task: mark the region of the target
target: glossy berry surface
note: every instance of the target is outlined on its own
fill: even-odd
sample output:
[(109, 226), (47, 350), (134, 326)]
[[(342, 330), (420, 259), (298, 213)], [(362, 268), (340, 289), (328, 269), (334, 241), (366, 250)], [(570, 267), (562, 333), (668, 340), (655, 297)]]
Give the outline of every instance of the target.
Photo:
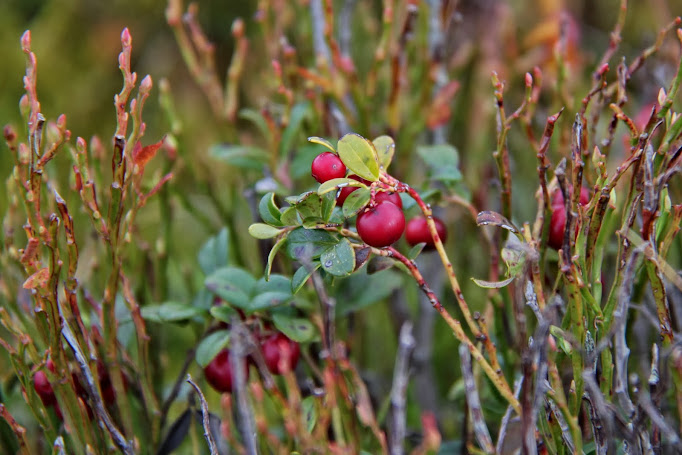
[[(425, 250), (436, 248), (425, 217), (421, 216), (411, 219), (407, 224), (405, 233), (408, 244), (412, 246), (422, 243), (426, 243)], [(443, 243), (447, 240), (447, 229), (443, 221), (436, 217), (433, 217), (437, 232), (439, 237)]]
[(356, 225), (358, 234), (365, 243), (371, 246), (379, 248), (388, 246), (400, 239), (405, 228), (405, 218), (401, 209), (396, 205), (386, 201), (382, 201), (374, 207), (362, 212), (358, 215)]
[(56, 397), (53, 389), (51, 385), (48, 380), (47, 376), (45, 372), (40, 370), (35, 373), (33, 380), (33, 384), (36, 391), (44, 405), (47, 406), (54, 405), (56, 402)]
[(390, 192), (383, 191), (376, 193), (375, 198), (376, 203), (385, 201), (390, 202), (402, 209), (403, 207), (402, 200), (399, 193), (394, 192)]
[(295, 369), (300, 356), (300, 347), (298, 343), (290, 339), (282, 333), (278, 332), (265, 339), (262, 343), (262, 350), (266, 365), (271, 373), (278, 375)]
[[(552, 207), (559, 206), (563, 207), (564, 203), (563, 195), (560, 189), (554, 191), (552, 196), (551, 203)], [(588, 189), (582, 186), (581, 190), (579, 203), (584, 206), (589, 203), (590, 197)], [(569, 194), (572, 193), (572, 188), (569, 188)]]
[(314, 179), (320, 183), (323, 183), (331, 179), (344, 177), (346, 173), (346, 167), (338, 156), (331, 152), (324, 152), (316, 157), (313, 161), (311, 167), (311, 173)]
[[(229, 350), (224, 349), (208, 364), (204, 371), (207, 380), (214, 389), (220, 392), (231, 392), (233, 385), (233, 373), (230, 358)], [(245, 359), (244, 361), (244, 368), (248, 378), (248, 369)]]
[(558, 251), (563, 245), (564, 233), (566, 222), (566, 212), (564, 207), (560, 205), (554, 206), (550, 223), (550, 228), (548, 240), (548, 246)]
[[(336, 202), (337, 206), (342, 207), (344, 202), (350, 194), (360, 187), (353, 187), (349, 186), (341, 188), (337, 197)], [(363, 183), (368, 186), (372, 183), (371, 182), (360, 177), (356, 175), (350, 175), (349, 178)]]

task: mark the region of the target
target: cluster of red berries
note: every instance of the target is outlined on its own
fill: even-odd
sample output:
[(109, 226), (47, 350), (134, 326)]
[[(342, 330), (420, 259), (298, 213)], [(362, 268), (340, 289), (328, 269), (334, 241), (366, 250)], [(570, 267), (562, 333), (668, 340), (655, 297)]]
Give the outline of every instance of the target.
[[(567, 219), (563, 195), (561, 190), (556, 190), (553, 195), (551, 200), (552, 216), (550, 222), (550, 229), (548, 241), (548, 246), (556, 250), (559, 250), (563, 244), (565, 228)], [(588, 204), (590, 199), (588, 189), (583, 187), (581, 190), (579, 203), (583, 206)], [(569, 194), (573, 190), (569, 189)]]
[[(63, 416), (58, 404), (54, 391), (48, 380), (47, 375), (42, 369), (34, 373), (33, 384), (36, 391), (41, 400), (46, 407), (54, 406), (56, 414), (61, 421)], [(103, 400), (109, 406), (115, 402), (115, 392), (109, 375), (103, 362), (98, 361), (97, 366), (100, 388)], [(73, 372), (72, 377), (76, 393), (85, 403), (87, 398), (87, 393), (80, 380), (77, 374)], [(55, 373), (56, 369), (52, 360), (48, 359), (46, 366), (51, 372)], [(91, 408), (86, 404), (88, 415), (92, 418), (93, 416)]]
[[(272, 374), (279, 375), (294, 370), (298, 362), (300, 355), (300, 345), (280, 332), (277, 332), (260, 339), (261, 350), (267, 367)], [(204, 371), (208, 383), (217, 391), (223, 393), (231, 393), (233, 385), (233, 372), (230, 357), (230, 353), (228, 349), (224, 349), (207, 365)], [(249, 371), (246, 359), (244, 359), (244, 370), (248, 378)]]
[[(426, 243), (426, 248), (431, 250), (434, 246), (434, 241), (428, 228), (427, 221), (425, 217), (416, 217), (409, 221), (406, 226), (402, 202), (398, 193), (382, 191), (376, 194), (373, 201), (358, 214), (356, 225), (357, 231), (362, 240), (368, 245), (379, 248), (388, 246), (399, 240), (405, 230), (407, 243), (412, 246), (421, 243)], [(346, 167), (340, 158), (334, 152), (324, 152), (316, 157), (312, 162), (311, 171), (312, 176), (320, 183), (336, 178), (346, 177)], [(336, 202), (338, 206), (342, 206), (349, 195), (359, 187), (342, 187), (337, 196)], [(434, 217), (438, 235), (444, 243), (446, 239), (447, 233), (445, 225), (440, 219)], [(355, 175), (347, 176), (366, 185), (372, 183)]]

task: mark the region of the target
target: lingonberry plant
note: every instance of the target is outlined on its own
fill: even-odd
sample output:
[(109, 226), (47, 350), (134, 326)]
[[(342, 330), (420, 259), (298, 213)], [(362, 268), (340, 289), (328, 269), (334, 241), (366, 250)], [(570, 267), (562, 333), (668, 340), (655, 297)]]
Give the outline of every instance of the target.
[[(95, 42), (100, 66), (108, 52), (107, 27), (93, 40), (73, 40), (44, 48), (56, 29), (41, 21), (20, 39), (27, 69), (16, 125), (3, 128), (8, 159), (0, 162), (5, 191), (1, 192), (0, 317), (0, 453), (330, 453), (339, 454), (376, 453), (670, 453), (682, 451), (682, 350), (678, 345), (681, 319), (682, 125), (679, 96), (682, 73), (680, 18), (645, 26), (645, 17), (667, 18), (667, 2), (621, 3), (611, 16), (601, 4), (484, 2), (352, 1), (229, 2), (203, 18), (196, 5), (169, 0), (165, 15), (176, 44), (165, 42), (165, 34), (136, 33), (136, 56), (128, 29), (121, 33), (118, 65), (124, 80), (106, 131), (101, 108), (84, 123), (101, 134), (86, 140), (77, 115), (59, 116), (51, 120), (52, 105), (71, 97), (81, 114), (104, 84), (63, 48)], [(233, 18), (230, 42), (212, 43)], [(73, 9), (46, 7), (52, 17), (73, 16)], [(170, 71), (176, 58), (185, 60), (187, 72)], [(76, 67), (68, 85), (55, 74)], [(149, 70), (154, 75), (138, 79), (133, 66)], [(639, 29), (660, 30), (648, 43)], [(206, 99), (182, 81), (192, 78)]]

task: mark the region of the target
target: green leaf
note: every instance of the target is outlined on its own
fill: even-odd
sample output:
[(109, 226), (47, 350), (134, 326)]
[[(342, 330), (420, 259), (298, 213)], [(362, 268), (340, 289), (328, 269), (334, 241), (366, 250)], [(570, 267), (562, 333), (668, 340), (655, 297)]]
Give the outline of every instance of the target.
[(244, 169), (262, 170), (264, 164), (268, 162), (269, 157), (266, 151), (257, 147), (241, 145), (217, 144), (209, 148), (209, 155), (232, 166), (238, 167)]
[(259, 213), (263, 221), (268, 224), (276, 226), (282, 226), (281, 220), (281, 213), (274, 200), (274, 192), (269, 192), (262, 197), (259, 203)]
[(379, 177), (379, 163), (377, 153), (372, 143), (360, 135), (353, 133), (348, 133), (339, 140), (337, 147), (339, 156), (348, 169), (353, 173), (372, 182), (377, 181)]
[(344, 238), (334, 246), (321, 254), (320, 260), (323, 269), (330, 274), (337, 276), (347, 276), (353, 272), (355, 265), (355, 254), (351, 244), (347, 238)]
[(322, 216), (322, 201), (320, 196), (314, 192), (307, 193), (294, 204), (300, 215), (303, 220), (309, 219), (311, 218), (321, 220)]
[(317, 261), (313, 263), (313, 267), (303, 266), (299, 267), (294, 274), (292, 278), (291, 283), (292, 293), (295, 294), (300, 290), (314, 272), (316, 270), (321, 267), (321, 263)]
[(286, 240), (286, 236), (284, 236), (276, 242), (273, 246), (268, 255), (268, 258), (265, 270), (265, 280), (269, 279), (271, 272), (274, 259), (277, 253), (281, 248), (284, 244)]
[(321, 207), (321, 217), (323, 222), (326, 223), (328, 222), (331, 216), (336, 205), (336, 194), (331, 192), (326, 194), (321, 197), (322, 206)]
[(312, 143), (321, 145), (329, 149), (330, 151), (335, 152), (335, 150), (332, 144), (327, 140), (323, 138), (315, 136), (313, 136), (308, 138), (308, 141)]
[(337, 178), (329, 180), (323, 183), (318, 187), (317, 194), (322, 195), (330, 192), (335, 191), (339, 188), (350, 186), (359, 187), (367, 187), (363, 183), (356, 180), (343, 177), (345, 178)]
[(212, 292), (217, 295), (230, 304), (242, 308), (247, 308), (254, 288), (256, 284), (256, 279), (246, 271), (236, 267), (227, 267), (218, 270), (205, 279), (205, 286)]
[(312, 259), (318, 258), (322, 253), (338, 243), (337, 239), (326, 231), (314, 229), (306, 229), (301, 227), (292, 231), (288, 236), (287, 249), (287, 253), (292, 259), (296, 259), (304, 263), (313, 261)]
[(225, 304), (214, 306), (210, 308), (210, 314), (216, 319), (220, 321), (227, 322), (231, 322), (231, 318), (237, 316), (238, 312), (234, 308), (229, 305)]
[(228, 330), (221, 330), (213, 333), (204, 338), (197, 347), (195, 358), (198, 364), (204, 369), (229, 343), (230, 336)]
[(248, 231), (251, 236), (258, 239), (268, 239), (273, 238), (279, 235), (283, 230), (263, 223), (254, 223), (249, 226)]
[(251, 313), (256, 311), (260, 311), (281, 305), (290, 301), (293, 297), (289, 288), (286, 292), (276, 291), (266, 292), (256, 295), (245, 309), (247, 312)]
[(277, 274), (273, 274), (267, 279), (264, 277), (258, 280), (253, 293), (257, 294), (274, 291), (287, 292), (291, 294), (291, 279), (283, 275)]
[(372, 141), (377, 153), (379, 161), (380, 166), (385, 170), (389, 167), (393, 158), (395, 151), (395, 143), (392, 137), (385, 135), (383, 135), (376, 138)]
[(501, 255), (506, 264), (508, 269), (507, 276), (514, 277), (518, 275), (523, 272), (526, 260), (526, 252), (519, 248), (514, 248), (506, 247), (502, 249)]
[(281, 219), (282, 224), (286, 226), (294, 226), (300, 224), (300, 220), (295, 205), (287, 208), (282, 212)]
[(442, 182), (450, 188), (454, 187), (455, 184), (463, 178), (459, 169), (459, 158), (457, 149), (449, 144), (440, 144), (438, 145), (425, 145), (417, 147), (417, 152), (427, 165), (431, 179)]
[(567, 341), (565, 332), (560, 328), (551, 324), (550, 329), (550, 333), (556, 340), (559, 347), (563, 350), (566, 355), (570, 355), (573, 349), (571, 343)]
[(143, 319), (158, 322), (179, 322), (187, 320), (205, 313), (203, 309), (182, 302), (171, 301), (156, 305), (149, 305), (142, 307), (141, 312)]
[(351, 193), (346, 199), (342, 207), (343, 214), (345, 218), (350, 218), (354, 216), (358, 213), (369, 203), (371, 194), (370, 190), (367, 188), (361, 188)]
[(273, 315), (273, 322), (276, 328), (283, 333), (290, 339), (299, 343), (304, 343), (310, 341), (314, 338), (316, 333), (314, 325), (308, 319), (302, 318), (293, 318), (283, 314), (279, 313)]
[(201, 248), (198, 255), (198, 261), (202, 270), (207, 275), (222, 267), (227, 266), (229, 261), (229, 232), (227, 228), (223, 228), (216, 236), (209, 238)]
[(317, 404), (317, 397), (311, 395), (305, 398), (301, 402), (301, 406), (302, 410), (303, 420), (305, 423), (307, 432), (312, 433), (314, 429), (317, 422), (318, 417)]
[(343, 316), (380, 301), (390, 296), (393, 291), (399, 288), (403, 285), (402, 275), (392, 270), (387, 270), (376, 274), (370, 275), (361, 271), (350, 276), (342, 281), (336, 295), (343, 295), (344, 299), (337, 299), (336, 312), (337, 316)]
[(427, 244), (423, 242), (418, 244), (411, 248), (406, 257), (409, 259), (413, 260), (417, 258), (417, 257), (422, 251), (426, 245)]
[(287, 126), (282, 133), (280, 144), (280, 156), (286, 156), (292, 148), (296, 138), (296, 135), (299, 131), (304, 120), (309, 112), (309, 104), (306, 102), (302, 102), (297, 104), (293, 107), (289, 116), (289, 121)]

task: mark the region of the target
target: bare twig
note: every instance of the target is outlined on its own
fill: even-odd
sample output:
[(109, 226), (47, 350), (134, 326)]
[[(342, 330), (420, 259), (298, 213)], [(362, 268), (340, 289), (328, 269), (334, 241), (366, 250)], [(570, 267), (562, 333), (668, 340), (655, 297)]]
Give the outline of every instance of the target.
[(406, 422), (406, 394), (409, 381), (409, 357), (411, 352), (415, 345), (415, 340), (412, 334), (412, 323), (408, 321), (404, 323), (400, 330), (398, 351), (394, 370), (393, 383), (391, 394), (391, 430), (389, 434), (389, 453), (392, 455), (400, 455), (404, 453), (403, 444), (406, 432), (405, 424)]
[(471, 356), (469, 351), (465, 345), (460, 344), (459, 349), (460, 365), (464, 381), (469, 411), (474, 429), (474, 433), (481, 449), (487, 453), (494, 453), (494, 448), (490, 434), (484, 419), (478, 392), (472, 369)]
[(233, 394), (235, 397), (239, 418), (239, 426), (246, 452), (249, 455), (254, 455), (258, 453), (257, 446), (255, 425), (253, 412), (248, 399), (247, 381), (246, 370), (247, 366), (244, 360), (249, 351), (247, 329), (241, 321), (236, 317), (232, 319), (230, 343), (230, 363), (233, 373), (234, 382), (233, 387)]
[(194, 388), (198, 395), (201, 404), (202, 416), (202, 424), (204, 428), (204, 436), (208, 444), (211, 455), (219, 455), (219, 453), (210, 428), (210, 421), (208, 405), (205, 398), (198, 385), (192, 380), (191, 375), (188, 374), (186, 381)]

